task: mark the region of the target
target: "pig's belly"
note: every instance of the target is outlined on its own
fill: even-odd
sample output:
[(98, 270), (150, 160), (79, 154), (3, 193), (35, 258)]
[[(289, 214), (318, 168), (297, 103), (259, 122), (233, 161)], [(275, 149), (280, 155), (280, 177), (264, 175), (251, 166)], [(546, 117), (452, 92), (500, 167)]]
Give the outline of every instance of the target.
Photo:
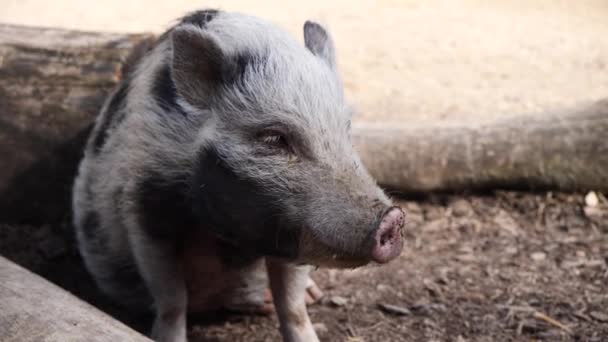
[(226, 260), (226, 255), (235, 251), (228, 251), (220, 245), (216, 239), (208, 234), (189, 238), (184, 246), (183, 255), (183, 264), (188, 294), (188, 311), (194, 313), (198, 313), (224, 309), (233, 309), (237, 310), (248, 305), (252, 306), (263, 305), (264, 295), (267, 288), (267, 278), (265, 272), (263, 258), (248, 258), (235, 263)]

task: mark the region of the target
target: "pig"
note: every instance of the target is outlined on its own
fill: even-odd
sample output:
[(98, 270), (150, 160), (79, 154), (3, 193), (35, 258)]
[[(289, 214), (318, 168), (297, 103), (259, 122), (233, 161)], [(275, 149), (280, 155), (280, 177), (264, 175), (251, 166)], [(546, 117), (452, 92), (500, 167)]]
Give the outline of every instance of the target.
[(403, 247), (404, 212), (392, 202), (364, 168), (351, 142), (351, 107), (347, 104), (337, 67), (333, 40), (320, 24), (308, 20), (303, 27), (304, 45), (267, 21), (247, 15), (215, 10), (202, 10), (185, 15), (148, 49), (131, 58), (122, 80), (103, 105), (87, 143), (73, 188), (73, 218), (80, 252), (99, 289), (133, 311), (149, 311), (156, 314), (150, 335), (157, 341), (186, 341), (186, 313), (220, 307), (247, 307), (247, 302), (264, 303), (260, 296), (269, 286), (284, 341), (318, 341), (306, 309), (306, 298), (315, 287), (309, 276), (311, 267), (355, 268), (372, 262), (382, 264), (398, 257)]

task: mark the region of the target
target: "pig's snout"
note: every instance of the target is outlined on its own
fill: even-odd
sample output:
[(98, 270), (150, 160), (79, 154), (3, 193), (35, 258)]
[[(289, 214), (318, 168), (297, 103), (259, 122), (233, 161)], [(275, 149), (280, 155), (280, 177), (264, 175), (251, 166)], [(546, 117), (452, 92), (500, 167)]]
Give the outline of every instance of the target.
[(386, 263), (396, 258), (401, 253), (403, 246), (402, 230), (404, 225), (405, 215), (402, 209), (398, 207), (390, 207), (382, 216), (378, 229), (374, 232), (373, 237), (374, 238), (371, 256), (373, 260), (379, 263)]

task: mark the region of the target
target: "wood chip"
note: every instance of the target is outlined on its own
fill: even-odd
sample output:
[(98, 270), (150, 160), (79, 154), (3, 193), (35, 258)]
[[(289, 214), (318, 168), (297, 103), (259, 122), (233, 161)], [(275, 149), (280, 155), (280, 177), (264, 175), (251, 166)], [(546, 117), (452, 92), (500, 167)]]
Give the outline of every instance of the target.
[(313, 326), (313, 328), (317, 334), (324, 334), (328, 332), (329, 331), (327, 327), (324, 323), (314, 323)]
[(349, 336), (348, 338), (347, 336), (346, 342), (365, 342), (365, 341), (362, 337), (358, 336)]
[(430, 279), (426, 278), (423, 279), (423, 284), (425, 288), (429, 293), (431, 296), (443, 299), (442, 291), (440, 287), (434, 282)]
[(602, 217), (603, 211), (600, 209), (602, 208), (586, 206), (583, 210), (586, 216), (591, 219), (598, 219)]
[(542, 261), (546, 259), (546, 253), (542, 252), (533, 252), (530, 257), (535, 261)]
[(573, 316), (574, 316), (580, 319), (588, 322), (591, 321), (591, 318), (583, 313), (582, 311), (578, 312), (573, 312)]
[(456, 258), (457, 260), (463, 262), (472, 262), (477, 261), (477, 257), (473, 254), (460, 254), (456, 256)]
[(517, 236), (520, 235), (520, 230), (518, 225), (515, 221), (510, 214), (503, 210), (499, 210), (497, 214), (493, 219), (494, 223), (500, 228), (513, 236)]
[(513, 312), (527, 312), (531, 313), (537, 311), (532, 307), (528, 306), (512, 305), (506, 305), (498, 304), (496, 307), (500, 309), (505, 309), (509, 311), (510, 313)]
[(383, 312), (400, 316), (410, 315), (412, 314), (410, 310), (404, 307), (402, 307), (394, 305), (382, 303), (378, 303), (378, 306)]
[(348, 301), (349, 300), (345, 298), (340, 296), (332, 296), (330, 299), (330, 303), (338, 307), (346, 305)]
[(602, 313), (597, 311), (593, 311), (589, 313), (589, 316), (596, 320), (600, 322), (607, 323), (608, 323), (608, 314)]
[(601, 267), (605, 265), (606, 264), (604, 260), (598, 259), (595, 259), (591, 260), (580, 260), (568, 261), (564, 261), (561, 263), (561, 267), (566, 268), (588, 267), (590, 268)]

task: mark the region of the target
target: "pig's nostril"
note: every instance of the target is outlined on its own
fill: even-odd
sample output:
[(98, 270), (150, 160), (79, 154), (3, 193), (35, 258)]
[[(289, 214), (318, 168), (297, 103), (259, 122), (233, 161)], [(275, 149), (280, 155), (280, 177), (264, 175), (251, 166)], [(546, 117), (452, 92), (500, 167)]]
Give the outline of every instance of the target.
[(404, 213), (399, 207), (392, 207), (386, 211), (382, 218), (379, 226), (375, 234), (374, 246), (372, 250), (372, 259), (380, 263), (385, 263), (397, 257), (401, 252), (403, 245), (402, 236), (402, 229), (404, 222)]
[(390, 229), (384, 233), (380, 238), (380, 241), (381, 245), (384, 245), (389, 242), (393, 239), (394, 231), (394, 229)]

